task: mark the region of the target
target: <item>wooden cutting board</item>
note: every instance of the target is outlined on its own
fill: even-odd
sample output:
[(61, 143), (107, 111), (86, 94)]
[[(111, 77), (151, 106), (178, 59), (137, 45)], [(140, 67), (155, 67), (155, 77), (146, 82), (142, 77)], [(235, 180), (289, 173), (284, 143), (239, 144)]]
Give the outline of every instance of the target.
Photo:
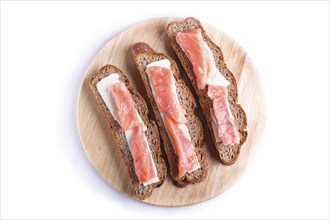
[[(110, 40), (98, 53), (92, 61), (87, 70), (83, 79), (78, 100), (78, 128), (84, 149), (90, 161), (102, 177), (115, 189), (133, 198), (128, 174), (119, 150), (114, 143), (114, 138), (90, 89), (88, 83), (101, 67), (106, 64), (113, 64), (125, 72), (133, 86), (143, 97), (147, 97), (143, 84), (133, 61), (131, 50), (133, 44), (141, 41), (147, 43), (157, 51), (167, 53), (172, 57), (176, 58), (171, 48), (170, 43), (165, 31), (165, 27), (173, 19), (163, 18), (143, 22), (125, 30)], [(239, 96), (238, 100), (246, 112), (248, 124), (247, 129), (249, 134), (246, 142), (242, 147), (240, 157), (233, 166), (225, 166), (220, 163), (217, 153), (211, 141), (211, 136), (204, 123), (205, 137), (207, 144), (205, 150), (209, 164), (209, 171), (206, 179), (201, 183), (194, 185), (190, 185), (185, 188), (179, 188), (173, 185), (169, 173), (164, 184), (159, 188), (154, 190), (152, 196), (141, 202), (163, 206), (183, 206), (198, 203), (212, 198), (221, 194), (234, 184), (245, 171), (256, 152), (260, 138), (264, 129), (266, 117), (266, 109), (263, 88), (257, 71), (253, 63), (241, 46), (218, 28), (203, 24), (207, 33), (213, 41), (221, 47), (228, 67), (235, 75), (238, 85)], [(150, 109), (151, 109), (147, 98), (146, 99)]]

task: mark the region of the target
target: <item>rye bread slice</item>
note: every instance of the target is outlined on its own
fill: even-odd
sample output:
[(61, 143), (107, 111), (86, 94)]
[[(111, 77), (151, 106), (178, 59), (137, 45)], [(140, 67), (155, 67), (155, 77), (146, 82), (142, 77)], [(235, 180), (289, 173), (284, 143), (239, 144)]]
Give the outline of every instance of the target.
[[(220, 160), (223, 164), (228, 165), (235, 163), (240, 153), (240, 149), (247, 138), (247, 133), (246, 129), (247, 123), (246, 115), (243, 109), (237, 102), (238, 93), (237, 90), (237, 84), (234, 76), (226, 66), (221, 49), (209, 38), (201, 24), (197, 19), (190, 17), (183, 20), (175, 21), (168, 24), (166, 31), (171, 41), (172, 46), (182, 65), (198, 97), (200, 105), (202, 109), (206, 119), (209, 130), (210, 129), (213, 139), (214, 144), (219, 153)], [(208, 87), (206, 86), (203, 90), (199, 90), (197, 87), (196, 79), (194, 74), (192, 64), (183, 50), (180, 45), (176, 42), (175, 38), (178, 33), (185, 31), (189, 29), (201, 29), (203, 38), (213, 53), (215, 60), (216, 66), (218, 69), (230, 83), (228, 87), (228, 100), (230, 105), (230, 109), (233, 115), (235, 122), (240, 134), (240, 143), (232, 146), (225, 146), (222, 142), (216, 142), (213, 130), (210, 109), (212, 106), (212, 101), (207, 94)]]
[[(156, 53), (150, 46), (145, 43), (138, 43), (133, 46), (133, 54), (135, 63), (144, 83), (159, 129), (161, 135), (171, 174), (175, 184), (180, 187), (184, 187), (190, 183), (194, 184), (200, 182), (205, 179), (208, 170), (208, 166), (204, 151), (203, 152), (204, 136), (203, 127), (199, 119), (196, 115), (196, 103), (194, 97), (185, 83), (180, 79), (178, 67), (173, 59), (166, 55), (161, 53)], [(146, 66), (151, 63), (163, 59), (167, 59), (171, 62), (171, 67), (175, 80), (176, 90), (178, 94), (178, 98), (181, 105), (186, 110), (187, 126), (192, 142), (195, 147), (195, 152), (201, 167), (197, 170), (187, 174), (181, 178), (178, 177), (178, 157), (168, 135), (164, 124), (157, 106), (157, 104), (153, 96), (152, 89), (146, 71)]]
[[(128, 79), (122, 71), (113, 65), (106, 65), (100, 69), (96, 76), (93, 77), (90, 81), (90, 87), (110, 127), (116, 143), (121, 152), (123, 160), (125, 161), (130, 178), (133, 194), (137, 199), (143, 200), (151, 195), (154, 188), (160, 187), (163, 183), (167, 174), (167, 170), (165, 162), (161, 155), (159, 132), (155, 122), (150, 119), (147, 106), (144, 99), (142, 98), (140, 94), (134, 91)], [(96, 84), (104, 78), (115, 73), (119, 74), (119, 80), (125, 84), (132, 95), (137, 110), (147, 128), (145, 132), (146, 136), (158, 174), (159, 182), (146, 186), (140, 184), (136, 175), (134, 165), (133, 158), (129, 148), (127, 140), (123, 130), (119, 124), (114, 118), (102, 98), (97, 89)]]

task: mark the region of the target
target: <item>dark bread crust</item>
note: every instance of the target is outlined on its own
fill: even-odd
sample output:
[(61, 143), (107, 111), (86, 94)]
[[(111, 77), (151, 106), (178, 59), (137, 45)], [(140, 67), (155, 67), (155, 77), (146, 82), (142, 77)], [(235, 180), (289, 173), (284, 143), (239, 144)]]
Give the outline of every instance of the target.
[[(237, 84), (234, 76), (228, 68), (225, 63), (221, 49), (209, 38), (201, 24), (197, 19), (190, 17), (183, 20), (169, 23), (166, 30), (168, 35), (171, 40), (172, 46), (182, 65), (199, 99), (199, 102), (205, 116), (209, 128), (211, 132), (216, 149), (218, 150), (220, 159), (223, 164), (228, 165), (235, 163), (240, 153), (240, 149), (247, 138), (247, 133), (246, 129), (247, 123), (246, 115), (243, 109), (237, 102), (238, 93), (237, 90)], [(205, 42), (206, 42), (213, 53), (216, 65), (218, 69), (231, 84), (228, 87), (228, 99), (235, 122), (240, 134), (240, 143), (232, 146), (225, 146), (222, 141), (217, 143), (215, 139), (212, 124), (211, 114), (209, 109), (212, 107), (212, 101), (207, 94), (207, 86), (202, 90), (198, 90), (196, 80), (192, 66), (187, 56), (175, 39), (177, 33), (188, 30), (189, 29), (201, 29), (202, 35)]]
[[(107, 65), (102, 67), (98, 73), (90, 81), (90, 87), (111, 129), (115, 139), (116, 144), (119, 148), (126, 165), (130, 177), (133, 193), (135, 197), (142, 200), (150, 196), (154, 188), (161, 186), (163, 183), (167, 174), (167, 170), (166, 165), (164, 160), (161, 156), (160, 144), (160, 140), (158, 130), (155, 122), (149, 119), (148, 113), (148, 109), (144, 99), (138, 93), (134, 91), (129, 81), (125, 75), (121, 70), (116, 67), (112, 65)], [(128, 89), (131, 93), (137, 110), (141, 117), (144, 123), (147, 127), (146, 136), (157, 170), (158, 174), (159, 182), (147, 186), (143, 186), (143, 184), (139, 184), (139, 182), (135, 172), (132, 154), (131, 154), (124, 132), (118, 122), (114, 118), (104, 102), (97, 89), (96, 84), (105, 77), (114, 73), (120, 74), (119, 81), (124, 82)]]
[[(134, 60), (144, 83), (152, 108), (154, 112), (163, 142), (171, 173), (173, 179), (175, 184), (180, 187), (184, 187), (190, 183), (198, 183), (205, 179), (208, 170), (208, 166), (204, 151), (203, 152), (204, 136), (203, 127), (199, 119), (196, 115), (196, 103), (192, 94), (187, 86), (180, 78), (178, 68), (174, 60), (165, 54), (157, 53), (145, 43), (136, 43), (133, 47)], [(195, 151), (199, 161), (201, 168), (191, 173), (186, 174), (182, 179), (178, 178), (178, 157), (171, 142), (162, 119), (155, 100), (153, 96), (151, 86), (146, 72), (146, 66), (151, 63), (163, 59), (168, 59), (171, 64), (171, 68), (176, 82), (175, 83), (179, 101), (181, 105), (185, 110), (188, 123), (186, 124), (190, 134), (192, 142), (195, 147)]]

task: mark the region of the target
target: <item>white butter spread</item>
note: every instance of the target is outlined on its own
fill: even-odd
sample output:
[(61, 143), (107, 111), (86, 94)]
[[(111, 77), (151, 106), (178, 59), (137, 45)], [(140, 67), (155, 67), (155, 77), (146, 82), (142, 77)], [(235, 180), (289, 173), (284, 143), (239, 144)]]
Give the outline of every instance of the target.
[[(99, 81), (96, 85), (98, 91), (103, 100), (107, 107), (110, 111), (115, 120), (118, 122), (118, 117), (116, 113), (116, 107), (112, 98), (109, 92), (108, 93), (108, 89), (116, 84), (122, 82), (119, 80), (119, 76), (117, 73), (113, 73)], [(150, 156), (152, 160), (152, 164), (153, 168), (156, 172), (156, 177), (142, 184), (145, 186), (155, 183), (159, 181), (157, 170), (153, 159), (151, 154), (149, 144), (147, 140), (148, 151)], [(124, 131), (127, 142), (130, 149), (131, 151), (131, 141), (133, 128), (128, 130)], [(147, 128), (144, 124), (141, 117), (140, 116), (137, 111), (138, 116), (138, 120), (144, 125), (143, 129), (145, 132)]]
[[(153, 66), (157, 66), (165, 68), (170, 69), (171, 64), (169, 60), (167, 59), (161, 59), (163, 60), (156, 61), (151, 63), (147, 65), (147, 69)], [(170, 88), (170, 92), (174, 95), (178, 102), (179, 102), (178, 97), (176, 91), (175, 80), (173, 74), (172, 77)], [(184, 124), (179, 124), (180, 129), (182, 130), (186, 138), (187, 137), (191, 142), (191, 137), (189, 133), (189, 131), (186, 125)], [(151, 79), (149, 77), (149, 82), (150, 82), (153, 95), (155, 95), (154, 90), (153, 83)], [(199, 161), (198, 162), (198, 166), (188, 172), (189, 173), (190, 173), (200, 168), (201, 167)], [(166, 129), (167, 130), (164, 120), (164, 116), (161, 112), (160, 114)], [(150, 76), (147, 73), (148, 77)], [(173, 142), (173, 140), (170, 141)], [(171, 137), (170, 138), (171, 140)]]
[(104, 78), (98, 82), (96, 86), (98, 91), (102, 98), (104, 102), (110, 111), (115, 120), (118, 121), (118, 118), (115, 109), (116, 108), (113, 102), (114, 102), (108, 91), (109, 88), (118, 83), (120, 83), (119, 76), (118, 74), (110, 74), (110, 75)]
[(161, 59), (163, 60), (156, 61), (151, 63), (147, 65), (147, 69), (153, 66), (163, 67), (169, 69), (170, 69), (171, 64), (169, 60), (167, 59)]

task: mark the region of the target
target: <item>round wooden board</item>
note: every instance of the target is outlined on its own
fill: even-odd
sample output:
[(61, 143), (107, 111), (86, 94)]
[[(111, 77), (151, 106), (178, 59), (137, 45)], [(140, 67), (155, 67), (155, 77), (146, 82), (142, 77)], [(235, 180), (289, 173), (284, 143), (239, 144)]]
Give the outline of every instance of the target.
[[(98, 105), (89, 87), (89, 81), (104, 64), (112, 64), (120, 68), (128, 77), (133, 86), (142, 96), (147, 97), (142, 81), (135, 66), (131, 49), (136, 42), (146, 42), (156, 51), (166, 53), (177, 60), (165, 31), (166, 26), (173, 19), (163, 18), (143, 22), (127, 29), (110, 40), (97, 54), (89, 66), (85, 74), (78, 99), (78, 126), (81, 139), (87, 156), (101, 176), (115, 189), (133, 198), (128, 174), (125, 165), (118, 148), (114, 143), (114, 138)], [(206, 179), (201, 183), (183, 188), (179, 188), (174, 185), (169, 174), (161, 187), (154, 190), (151, 196), (142, 202), (162, 206), (183, 206), (198, 203), (212, 198), (222, 193), (235, 183), (244, 172), (256, 151), (258, 142), (263, 132), (266, 118), (266, 110), (264, 94), (260, 78), (254, 65), (241, 46), (220, 30), (207, 24), (203, 24), (207, 33), (214, 42), (221, 47), (227, 65), (236, 77), (239, 95), (238, 100), (246, 112), (248, 124), (247, 129), (249, 134), (246, 142), (242, 147), (240, 156), (234, 165), (225, 166), (220, 163), (217, 153), (211, 141), (211, 136), (203, 120), (206, 145), (205, 150), (209, 164), (209, 171)], [(151, 111), (149, 100), (145, 98), (149, 106)]]

